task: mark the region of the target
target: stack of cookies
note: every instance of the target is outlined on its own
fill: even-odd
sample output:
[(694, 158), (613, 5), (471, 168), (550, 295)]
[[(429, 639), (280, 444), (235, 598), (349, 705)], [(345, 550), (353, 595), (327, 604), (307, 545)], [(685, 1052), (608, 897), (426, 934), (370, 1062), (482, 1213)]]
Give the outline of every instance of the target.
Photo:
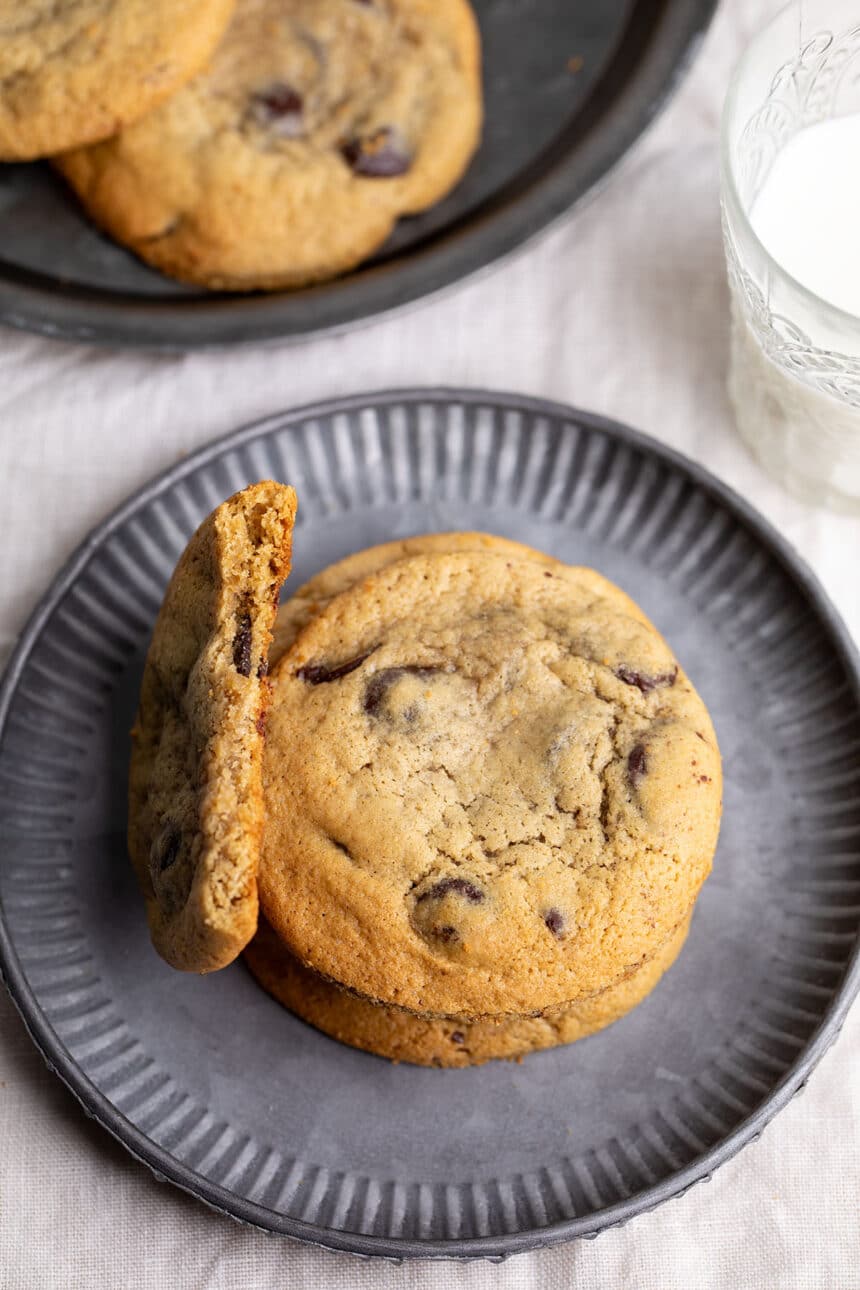
[(482, 112), (478, 27), (466, 0), (107, 0), (25, 0), (0, 21), (0, 162), (51, 156), (97, 224), (149, 263), (184, 281), (216, 289), (276, 289), (320, 281), (351, 269), (381, 246), (399, 217), (421, 211), (444, 197), (461, 177), (479, 142)]
[(632, 600), (593, 570), (571, 567), (514, 542), (475, 533), (442, 534), (396, 542), (349, 557), (318, 575), (274, 613), (278, 589), (287, 569), (295, 496), (281, 485), (263, 482), (225, 502), (193, 537), (167, 592), (146, 667), (132, 763), (130, 840), (156, 947), (175, 966), (202, 972), (225, 965), (241, 951), (264, 988), (311, 1024), (343, 1041), (396, 1060), (458, 1067), (570, 1042), (619, 1018), (648, 994), (680, 950), (716, 845), (721, 799), (720, 757), (708, 713), (666, 644)]

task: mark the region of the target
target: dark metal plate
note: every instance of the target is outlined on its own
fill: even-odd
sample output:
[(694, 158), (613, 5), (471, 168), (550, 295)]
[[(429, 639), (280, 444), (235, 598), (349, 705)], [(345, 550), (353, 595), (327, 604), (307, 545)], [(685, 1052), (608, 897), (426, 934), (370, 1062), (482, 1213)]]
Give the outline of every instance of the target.
[(707, 25), (717, 0), (476, 0), (484, 46), (486, 125), (482, 146), (463, 182), (448, 199), (421, 216), (403, 221), (375, 261), (335, 282), (296, 292), (234, 296), (203, 293), (171, 281), (143, 265), (94, 229), (48, 165), (0, 166), (0, 322), (72, 339), (169, 349), (298, 338), (340, 330), (444, 288), (512, 250), (555, 219), (584, 194), (620, 159), (668, 96)]
[[(349, 399), (274, 417), (212, 445), (153, 482), (92, 534), (45, 597), (18, 646), (0, 693), (0, 965), (37, 1045), (90, 1112), (153, 1170), (226, 1212), (262, 1227), (355, 1252), (396, 1256), (496, 1256), (601, 1231), (680, 1193), (752, 1139), (803, 1083), (840, 1026), (860, 978), (860, 674), (858, 658), (834, 609), (805, 565), (753, 510), (702, 469), (630, 429), (563, 407), (515, 396), (421, 390)], [(568, 1048), (472, 1070), (440, 1071), (393, 1065), (333, 1042), (297, 1020), (263, 994), (240, 963), (203, 979), (172, 972), (152, 951), (124, 844), (128, 739), (145, 647), (166, 580), (192, 528), (218, 501), (250, 480), (271, 475), (294, 483), (300, 498), (293, 585), (346, 552), (400, 535), (468, 526), (516, 537), (572, 562), (594, 565), (632, 594), (665, 633), (712, 711), (725, 760), (725, 814), (719, 850), (680, 960), (648, 1000), (611, 1029)]]

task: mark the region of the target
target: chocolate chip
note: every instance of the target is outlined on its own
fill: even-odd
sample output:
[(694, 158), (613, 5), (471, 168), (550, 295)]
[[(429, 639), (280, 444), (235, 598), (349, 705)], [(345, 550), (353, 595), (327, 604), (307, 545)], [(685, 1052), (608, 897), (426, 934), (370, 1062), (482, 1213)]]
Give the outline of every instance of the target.
[(412, 160), (404, 140), (398, 131), (390, 127), (384, 127), (365, 137), (352, 139), (342, 146), (341, 153), (347, 163), (356, 174), (364, 177), (377, 178), (395, 177), (406, 173), (410, 168)]
[(677, 665), (669, 672), (652, 676), (635, 670), (624, 665), (620, 665), (615, 671), (615, 675), (625, 684), (639, 688), (642, 693), (646, 694), (657, 688), (668, 687), (674, 685), (678, 672)]
[(286, 83), (276, 82), (266, 88), (252, 95), (248, 110), (250, 116), (256, 124), (281, 137), (294, 137), (301, 134), (303, 126), (302, 116), (303, 110), (302, 96)]
[(261, 738), (264, 738), (266, 734), (267, 718), (266, 712), (261, 712), (258, 716), (255, 724), (257, 732)]
[(418, 897), (418, 903), (428, 898), (439, 899), (449, 893), (454, 893), (462, 896), (471, 903), (475, 904), (482, 903), (485, 897), (483, 891), (469, 880), (461, 877), (448, 876), (442, 879)]
[(238, 617), (238, 623), (233, 643), (233, 662), (239, 674), (245, 677), (250, 676), (251, 666), (252, 622), (250, 614), (245, 613)]
[[(430, 667), (423, 667), (416, 665), (405, 665), (382, 669), (372, 675), (368, 680), (363, 701), (364, 711), (372, 716), (379, 715), (388, 692), (392, 685), (404, 675), (413, 675), (421, 679), (428, 679), (441, 669)], [(407, 720), (414, 720), (417, 714), (414, 710), (403, 713)]]
[(463, 1032), (459, 1031), (453, 1031), (450, 1036), (451, 1042), (458, 1045), (461, 1045), (465, 1043), (465, 1036)]
[(636, 788), (648, 769), (646, 749), (643, 744), (636, 744), (629, 754), (627, 763), (628, 775), (631, 786)]
[(331, 666), (324, 664), (308, 664), (298, 670), (295, 675), (300, 679), (312, 685), (327, 683), (340, 679), (357, 669), (369, 657), (373, 650), (369, 650), (362, 654), (337, 665)]
[(431, 928), (432, 933), (436, 938), (444, 943), (450, 943), (458, 938), (458, 932), (453, 926), (447, 925), (436, 925)]
[(150, 869), (153, 874), (160, 875), (170, 868), (176, 861), (180, 852), (182, 839), (179, 831), (173, 824), (168, 824), (152, 845), (150, 856)]
[(548, 929), (555, 937), (560, 938), (564, 935), (566, 925), (564, 917), (559, 909), (552, 907), (544, 914), (544, 922)]
[(267, 677), (269, 669), (268, 658), (263, 658), (259, 664), (257, 670), (257, 675), (258, 679), (264, 679)]

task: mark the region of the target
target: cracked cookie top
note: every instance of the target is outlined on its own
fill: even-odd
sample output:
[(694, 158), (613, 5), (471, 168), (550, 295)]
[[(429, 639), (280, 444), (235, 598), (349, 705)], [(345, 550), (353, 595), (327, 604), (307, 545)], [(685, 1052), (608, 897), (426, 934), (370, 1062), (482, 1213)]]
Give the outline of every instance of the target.
[(410, 557), (386, 566), (333, 598), (303, 629), (275, 669), (264, 774), (266, 821), (259, 887), (264, 913), (300, 960), (359, 994), (414, 1011), (442, 1016), (523, 1015), (577, 1001), (612, 985), (652, 957), (687, 916), (711, 864), (720, 822), (721, 772), (716, 739), (706, 709), (662, 638), (625, 594), (591, 570), (544, 565), (487, 550)]
[(280, 604), (276, 617), (270, 654), (270, 662), (273, 668), (284, 652), (292, 645), (300, 631), (336, 596), (388, 565), (411, 556), (456, 553), (460, 552), (493, 553), (515, 559), (528, 559), (549, 568), (566, 569), (560, 561), (517, 541), (478, 531), (445, 531), (399, 538), (354, 552), (322, 569)]

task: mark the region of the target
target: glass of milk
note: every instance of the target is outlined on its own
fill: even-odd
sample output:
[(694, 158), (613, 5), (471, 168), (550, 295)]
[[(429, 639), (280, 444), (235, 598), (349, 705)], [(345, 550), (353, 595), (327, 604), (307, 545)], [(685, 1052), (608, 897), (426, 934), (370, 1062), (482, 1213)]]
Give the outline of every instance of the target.
[(732, 330), (729, 390), (740, 432), (762, 464), (791, 491), (808, 502), (860, 513), (860, 0), (794, 0), (749, 46), (735, 72), (725, 104), (722, 128), (722, 216), (732, 307)]

